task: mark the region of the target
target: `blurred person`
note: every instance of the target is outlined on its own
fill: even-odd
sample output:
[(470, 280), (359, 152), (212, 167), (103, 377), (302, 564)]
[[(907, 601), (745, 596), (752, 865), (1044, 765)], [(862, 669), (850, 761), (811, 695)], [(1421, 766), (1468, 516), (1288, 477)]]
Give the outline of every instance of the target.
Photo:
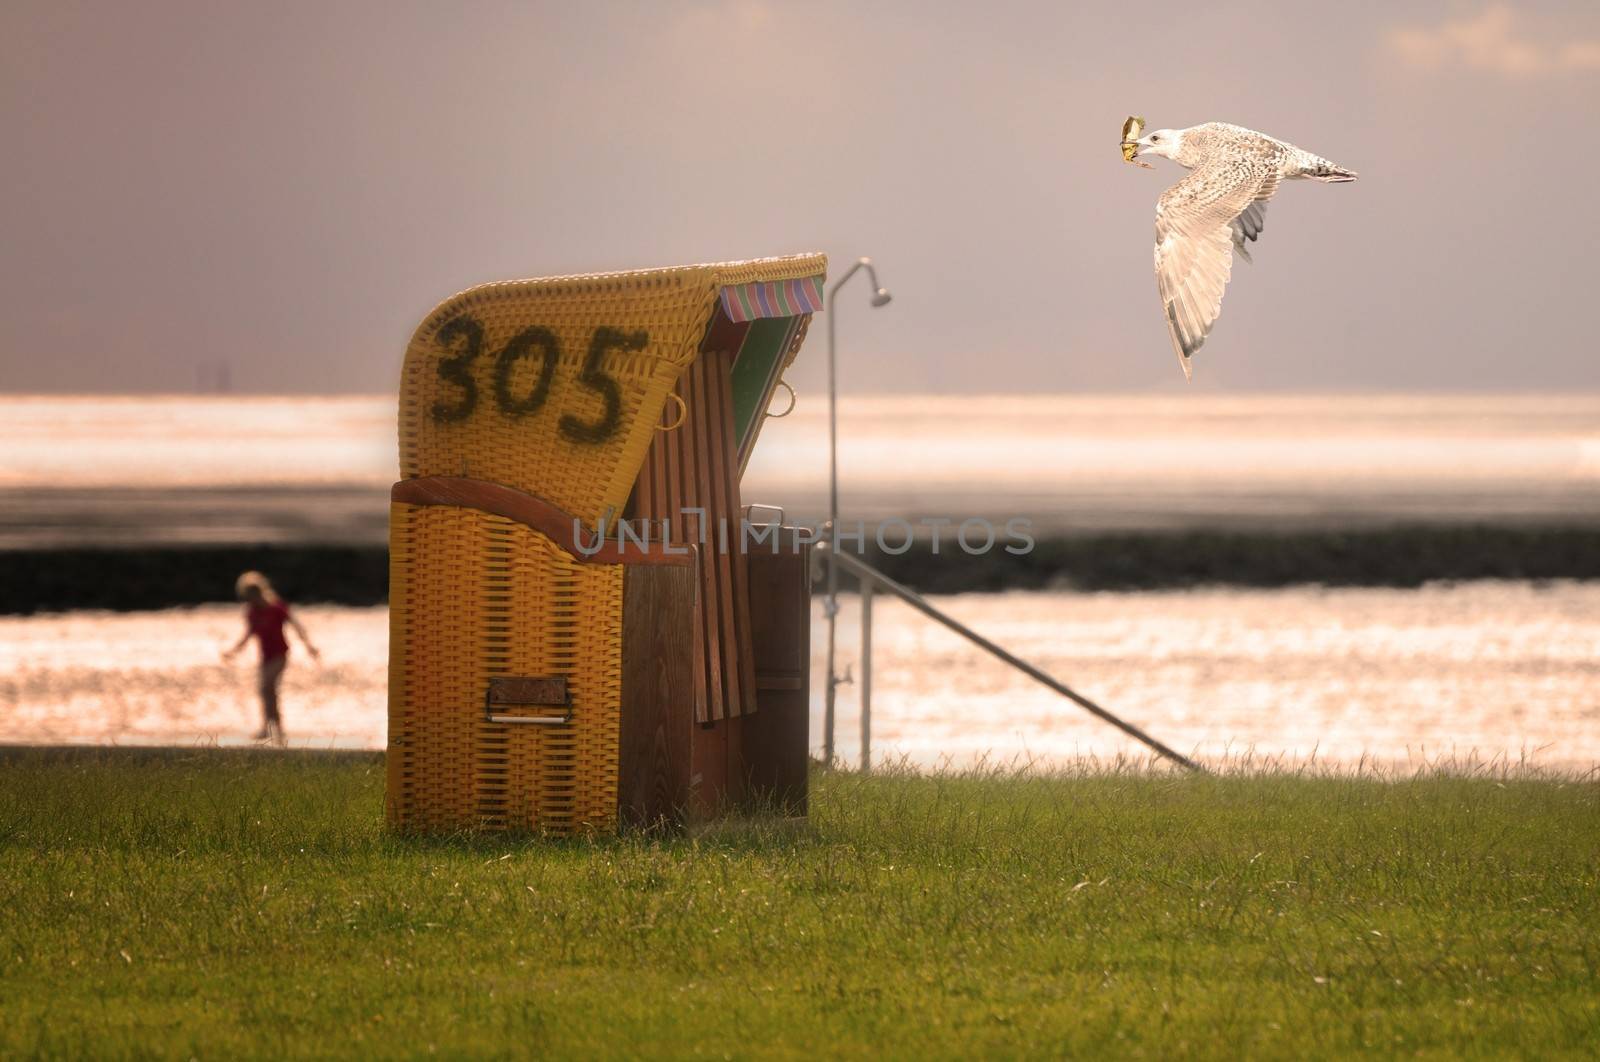
[(263, 712), (263, 726), (255, 736), (258, 742), (273, 739), (281, 747), (285, 742), (279, 706), (279, 685), (288, 660), (288, 642), (284, 632), (285, 625), (292, 627), (314, 660), (321, 657), (299, 622), (292, 616), (286, 603), (277, 595), (264, 575), (255, 571), (246, 571), (236, 580), (236, 594), (245, 604), (245, 632), (236, 644), (224, 651), (223, 658), (230, 661), (254, 636), (260, 647), (259, 688)]

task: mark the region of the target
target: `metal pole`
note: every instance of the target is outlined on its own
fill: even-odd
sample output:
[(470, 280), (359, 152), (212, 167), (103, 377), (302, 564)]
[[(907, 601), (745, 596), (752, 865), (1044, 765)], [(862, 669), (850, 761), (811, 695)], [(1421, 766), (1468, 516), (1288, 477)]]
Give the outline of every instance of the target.
[(824, 728), (824, 761), (831, 767), (835, 752), (835, 713), (837, 681), (835, 665), (838, 572), (832, 561), (838, 520), (837, 415), (836, 298), (841, 287), (862, 268), (867, 268), (875, 289), (886, 302), (888, 296), (877, 286), (875, 271), (869, 258), (864, 257), (857, 260), (828, 290), (826, 312), (828, 323), (829, 495), (829, 516), (824, 539), (829, 545), (824, 608), (828, 626), (827, 637)]
[(824, 608), (827, 621), (824, 734), (824, 761), (830, 768), (834, 761), (835, 704), (837, 683), (835, 663), (838, 567), (833, 563), (835, 537), (838, 516), (837, 465), (836, 314), (836, 294), (839, 286), (856, 268), (852, 268), (830, 292), (827, 308), (828, 330), (829, 515), (825, 539), (829, 543)]
[(860, 746), (861, 773), (869, 773), (871, 768), (871, 704), (872, 682), (872, 612), (874, 585), (872, 578), (863, 578), (860, 584), (861, 606)]
[[(1204, 768), (1138, 728), (1114, 715), (1034, 666), (1019, 658), (942, 612), (914, 591), (884, 575), (863, 561), (846, 554), (837, 556), (838, 563), (866, 582), (870, 581), (905, 601), (928, 617), (959, 634), (989, 653), (1077, 704), (1094, 715), (1133, 737), (1163, 756), (1189, 769), (1204, 772)], [(830, 547), (830, 564), (834, 560)]]

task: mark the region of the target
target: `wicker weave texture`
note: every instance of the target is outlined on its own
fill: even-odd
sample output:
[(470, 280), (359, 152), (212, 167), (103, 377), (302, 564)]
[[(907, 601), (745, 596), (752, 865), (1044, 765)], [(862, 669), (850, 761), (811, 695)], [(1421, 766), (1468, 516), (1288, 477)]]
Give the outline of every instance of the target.
[(401, 475), (405, 478), (428, 475), (461, 476), (509, 485), (545, 499), (593, 526), (609, 511), (621, 514), (668, 395), (682, 370), (694, 360), (723, 286), (810, 276), (826, 267), (823, 255), (805, 255), (744, 262), (499, 283), (469, 289), (439, 305), (419, 326), (407, 351), (401, 383), (399, 429)]
[[(407, 830), (530, 829), (559, 834), (615, 828), (620, 729), (622, 566), (581, 563), (537, 531), (514, 521), (466, 507), (391, 505), (391, 561), (388, 812), (390, 825)], [(484, 704), (489, 678), (496, 675), (565, 676), (572, 704), (571, 722), (559, 725), (492, 723), (485, 718)]]

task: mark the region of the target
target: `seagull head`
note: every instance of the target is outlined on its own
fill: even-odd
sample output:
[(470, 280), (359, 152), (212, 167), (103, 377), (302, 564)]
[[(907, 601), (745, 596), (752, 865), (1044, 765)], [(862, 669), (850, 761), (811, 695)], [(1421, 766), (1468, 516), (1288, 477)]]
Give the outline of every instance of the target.
[(1135, 142), (1136, 146), (1135, 156), (1154, 155), (1175, 160), (1181, 147), (1183, 130), (1160, 129), (1152, 131)]

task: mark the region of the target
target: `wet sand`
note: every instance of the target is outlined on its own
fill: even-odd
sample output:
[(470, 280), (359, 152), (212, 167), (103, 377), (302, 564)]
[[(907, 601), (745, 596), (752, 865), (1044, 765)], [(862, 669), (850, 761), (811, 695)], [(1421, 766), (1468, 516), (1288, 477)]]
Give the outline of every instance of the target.
[[(1600, 395), (1117, 396), (847, 397), (840, 406), (841, 505), (847, 518), (1031, 518), (1040, 534), (1205, 527), (1267, 531), (1425, 522), (1584, 526), (1600, 525)], [(397, 475), (393, 398), (157, 398), (0, 397), (0, 548), (235, 542), (379, 543), (385, 537), (388, 486)], [(743, 500), (781, 506), (792, 521), (816, 522), (826, 509), (826, 406), (814, 396), (803, 396), (794, 416), (767, 421), (743, 483)]]

